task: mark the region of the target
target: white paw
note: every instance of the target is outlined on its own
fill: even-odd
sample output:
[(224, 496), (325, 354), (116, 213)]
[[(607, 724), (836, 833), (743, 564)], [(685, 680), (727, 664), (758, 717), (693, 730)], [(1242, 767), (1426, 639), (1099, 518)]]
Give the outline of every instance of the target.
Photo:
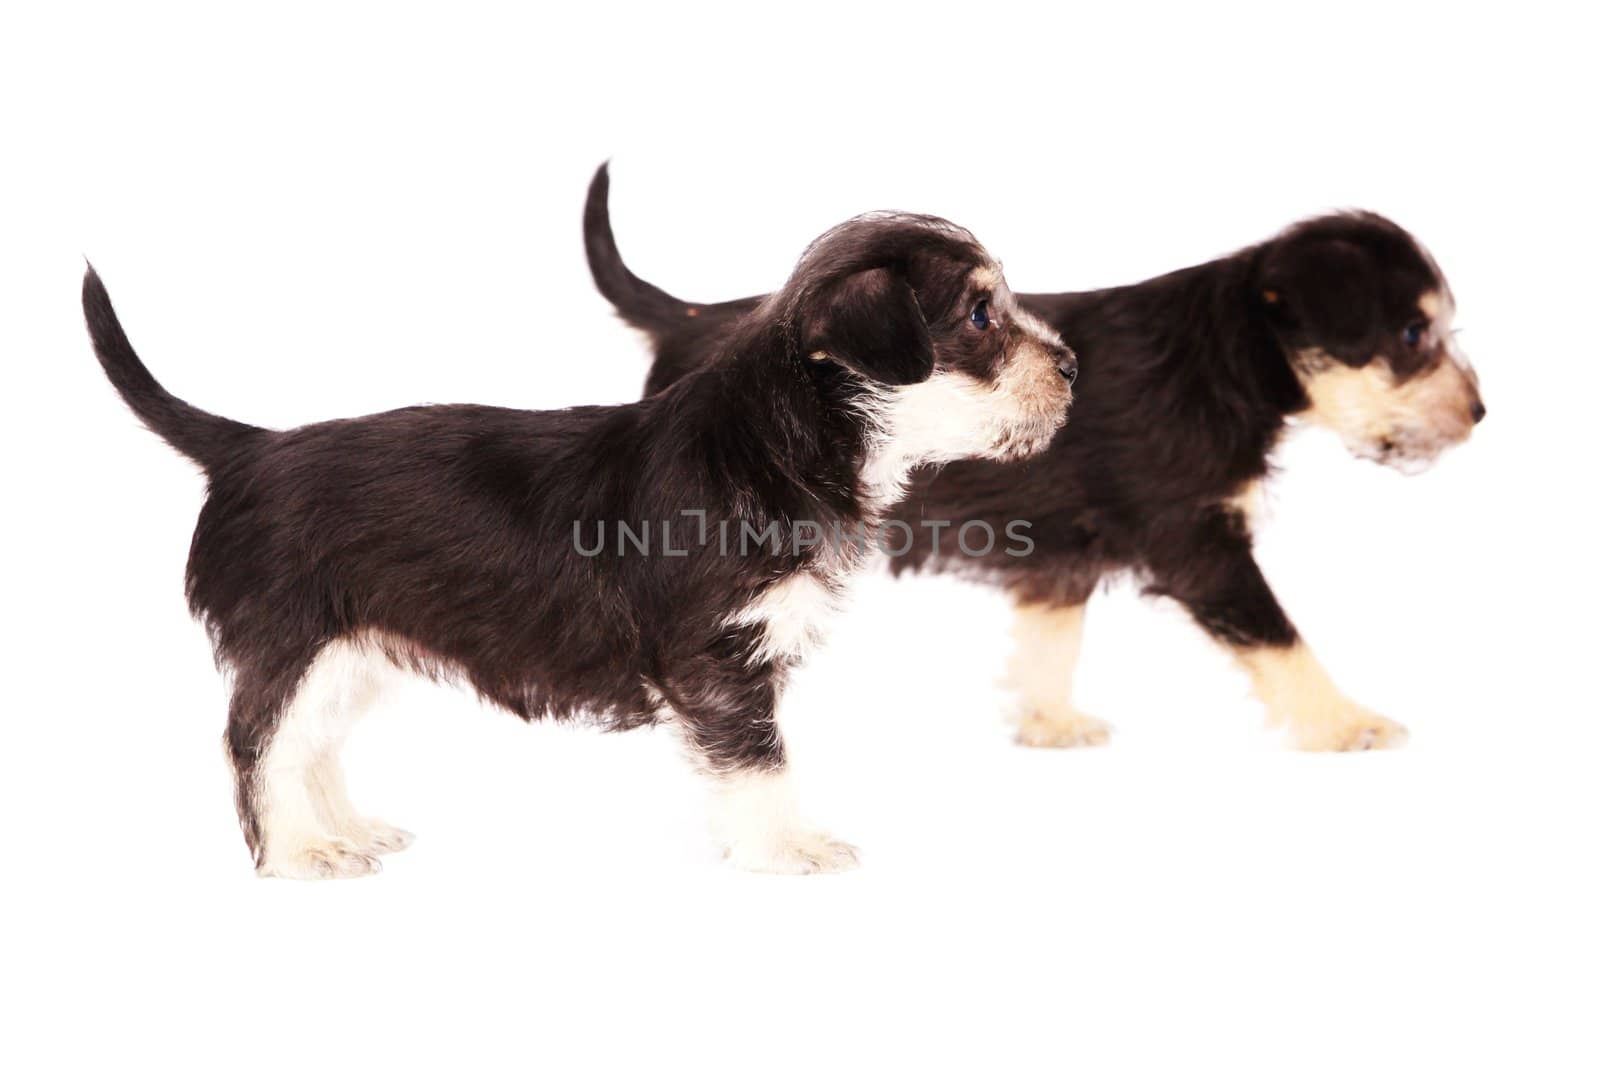
[(797, 832), (772, 841), (753, 844), (736, 843), (727, 847), (726, 858), (736, 868), (758, 873), (797, 874), (839, 873), (859, 866), (859, 854), (853, 846), (818, 832)]
[(1409, 738), (1409, 731), (1400, 723), (1358, 708), (1346, 714), (1328, 718), (1316, 718), (1295, 722), (1291, 728), (1291, 738), (1296, 749), (1303, 751), (1330, 752), (1350, 752), (1398, 748), (1404, 746)]
[(302, 842), (292, 847), (274, 849), (269, 847), (257, 869), (258, 876), (310, 880), (360, 877), (381, 872), (381, 864), (376, 857), (360, 849), (353, 842), (331, 839)]
[(1025, 746), (1047, 748), (1091, 747), (1104, 745), (1109, 742), (1112, 730), (1110, 725), (1102, 720), (1074, 712), (1048, 714), (1035, 711), (1025, 711), (1018, 717), (1016, 742)]
[(391, 825), (378, 818), (363, 819), (361, 824), (346, 834), (357, 846), (358, 850), (382, 854), (396, 852), (406, 849), (415, 840), (415, 834)]

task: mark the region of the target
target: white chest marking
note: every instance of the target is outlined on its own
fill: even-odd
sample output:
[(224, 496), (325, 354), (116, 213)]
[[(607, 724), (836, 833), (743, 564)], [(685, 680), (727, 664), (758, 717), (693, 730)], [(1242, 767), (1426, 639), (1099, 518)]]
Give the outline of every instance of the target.
[(730, 618), (735, 625), (761, 625), (763, 634), (755, 653), (756, 661), (798, 658), (820, 643), (830, 622), (840, 608), (840, 597), (834, 586), (810, 573), (797, 573), (778, 582)]

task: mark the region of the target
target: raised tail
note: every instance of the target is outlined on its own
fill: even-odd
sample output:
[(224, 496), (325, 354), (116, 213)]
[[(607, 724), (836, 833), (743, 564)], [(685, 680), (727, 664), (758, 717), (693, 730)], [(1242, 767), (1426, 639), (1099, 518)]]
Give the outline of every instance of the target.
[(674, 297), (635, 275), (621, 259), (611, 227), (608, 204), (609, 186), (608, 164), (602, 164), (595, 173), (588, 191), (584, 215), (584, 236), (588, 264), (597, 287), (628, 324), (653, 334), (672, 328), (694, 314), (695, 305)]
[(130, 344), (114, 310), (105, 287), (91, 265), (83, 280), (82, 299), (86, 322), (98, 360), (118, 393), (145, 425), (190, 459), (209, 471), (267, 432), (266, 430), (202, 411), (173, 396), (151, 375)]

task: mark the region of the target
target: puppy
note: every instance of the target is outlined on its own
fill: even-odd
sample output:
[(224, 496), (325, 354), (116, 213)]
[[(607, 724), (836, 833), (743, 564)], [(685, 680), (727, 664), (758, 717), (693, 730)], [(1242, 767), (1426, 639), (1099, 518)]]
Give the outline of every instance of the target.
[[(1334, 430), (1354, 454), (1411, 472), (1428, 466), (1445, 448), (1465, 440), (1485, 414), (1477, 379), (1452, 335), (1454, 299), (1434, 259), (1398, 225), (1369, 212), (1315, 217), (1238, 253), (1134, 285), (1092, 292), (1020, 296), (1021, 305), (1061, 331), (1080, 356), (1084, 374), (1071, 424), (1034, 460), (1006, 467), (974, 459), (923, 472), (893, 513), (920, 533), (891, 561), (894, 569), (956, 569), (1003, 585), (1015, 601), (1015, 648), (1008, 679), (1020, 699), (1019, 741), (1038, 746), (1096, 745), (1108, 739), (1108, 726), (1077, 711), (1070, 697), (1086, 602), (1104, 577), (1131, 572), (1148, 591), (1173, 598), (1247, 670), (1272, 722), (1285, 726), (1299, 749), (1344, 751), (1395, 746), (1407, 735), (1400, 725), (1358, 706), (1340, 692), (1299, 637), (1252, 557), (1250, 504), (1288, 420), (1296, 417)], [(656, 354), (646, 393), (665, 388), (695, 367), (710, 338), (735, 326), (757, 300), (691, 305), (637, 278), (621, 261), (608, 220), (608, 172), (602, 166), (591, 185), (584, 222), (594, 281), (625, 319), (650, 335)], [(965, 523), (1027, 521), (1034, 551), (968, 556), (958, 538)]]
[[(813, 243), (785, 287), (712, 341), (694, 371), (654, 397), (630, 405), (536, 412), (467, 405), (418, 407), (275, 432), (203, 412), (163, 390), (134, 353), (92, 268), (84, 278), (83, 306), (96, 353), (111, 382), (146, 425), (205, 470), (209, 482), (187, 565), (187, 594), (233, 684), (225, 739), (244, 836), (262, 876), (334, 878), (377, 872), (379, 854), (407, 846), (411, 835), (356, 812), (346, 795), (338, 757), (345, 736), (398, 670), (462, 680), (485, 699), (525, 719), (583, 717), (615, 730), (671, 721), (713, 786), (715, 825), (733, 865), (760, 872), (841, 871), (857, 862), (854, 848), (805, 825), (792, 806), (778, 707), (786, 677), (824, 625), (878, 527), (918, 464), (976, 456), (1018, 459), (1040, 452), (1066, 418), (1074, 358), (1054, 333), (1021, 311), (972, 323), (973, 306), (1004, 300), (996, 263), (966, 231), (933, 217), (889, 214), (853, 219)], [(857, 533), (825, 540), (800, 529), (855, 524)]]

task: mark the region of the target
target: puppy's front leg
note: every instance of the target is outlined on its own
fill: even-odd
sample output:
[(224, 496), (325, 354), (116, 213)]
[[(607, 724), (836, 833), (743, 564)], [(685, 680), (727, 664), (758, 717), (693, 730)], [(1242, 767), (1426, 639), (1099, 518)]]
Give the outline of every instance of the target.
[(1250, 676), (1255, 694), (1267, 707), (1272, 725), (1287, 725), (1296, 748), (1307, 751), (1355, 751), (1400, 747), (1407, 741), (1408, 731), (1400, 724), (1361, 707), (1343, 694), (1303, 642), (1297, 640), (1285, 647), (1232, 648), (1236, 659)]
[(1110, 739), (1110, 725), (1077, 710), (1072, 698), (1072, 687), (1082, 641), (1085, 607), (1083, 602), (1063, 604), (1018, 601), (1014, 611), (1013, 648), (1004, 682), (1017, 696), (1016, 742), (1027, 746), (1057, 748), (1102, 745)]
[(1223, 513), (1199, 531), (1194, 541), (1182, 545), (1155, 569), (1154, 590), (1171, 596), (1184, 605), (1196, 622), (1229, 651), (1250, 676), (1255, 694), (1267, 707), (1270, 725), (1286, 727), (1296, 748), (1308, 751), (1354, 751), (1401, 746), (1409, 735), (1403, 726), (1362, 707), (1342, 693), (1306, 646), (1271, 592), (1252, 555), (1248, 533), (1238, 515)]
[(788, 769), (782, 764), (775, 767), (738, 768), (719, 773), (713, 782), (712, 819), (713, 832), (724, 847), (727, 860), (737, 868), (762, 873), (801, 874), (843, 872), (860, 864), (856, 848), (806, 824), (797, 814)]
[(776, 719), (777, 687), (773, 680), (726, 676), (718, 679), (697, 678), (693, 688), (675, 687), (671, 702), (682, 734), (697, 765), (710, 782), (712, 829), (731, 865), (754, 872), (792, 874), (842, 872), (858, 865), (857, 849), (809, 826), (799, 815), (794, 800), (787, 757)]

